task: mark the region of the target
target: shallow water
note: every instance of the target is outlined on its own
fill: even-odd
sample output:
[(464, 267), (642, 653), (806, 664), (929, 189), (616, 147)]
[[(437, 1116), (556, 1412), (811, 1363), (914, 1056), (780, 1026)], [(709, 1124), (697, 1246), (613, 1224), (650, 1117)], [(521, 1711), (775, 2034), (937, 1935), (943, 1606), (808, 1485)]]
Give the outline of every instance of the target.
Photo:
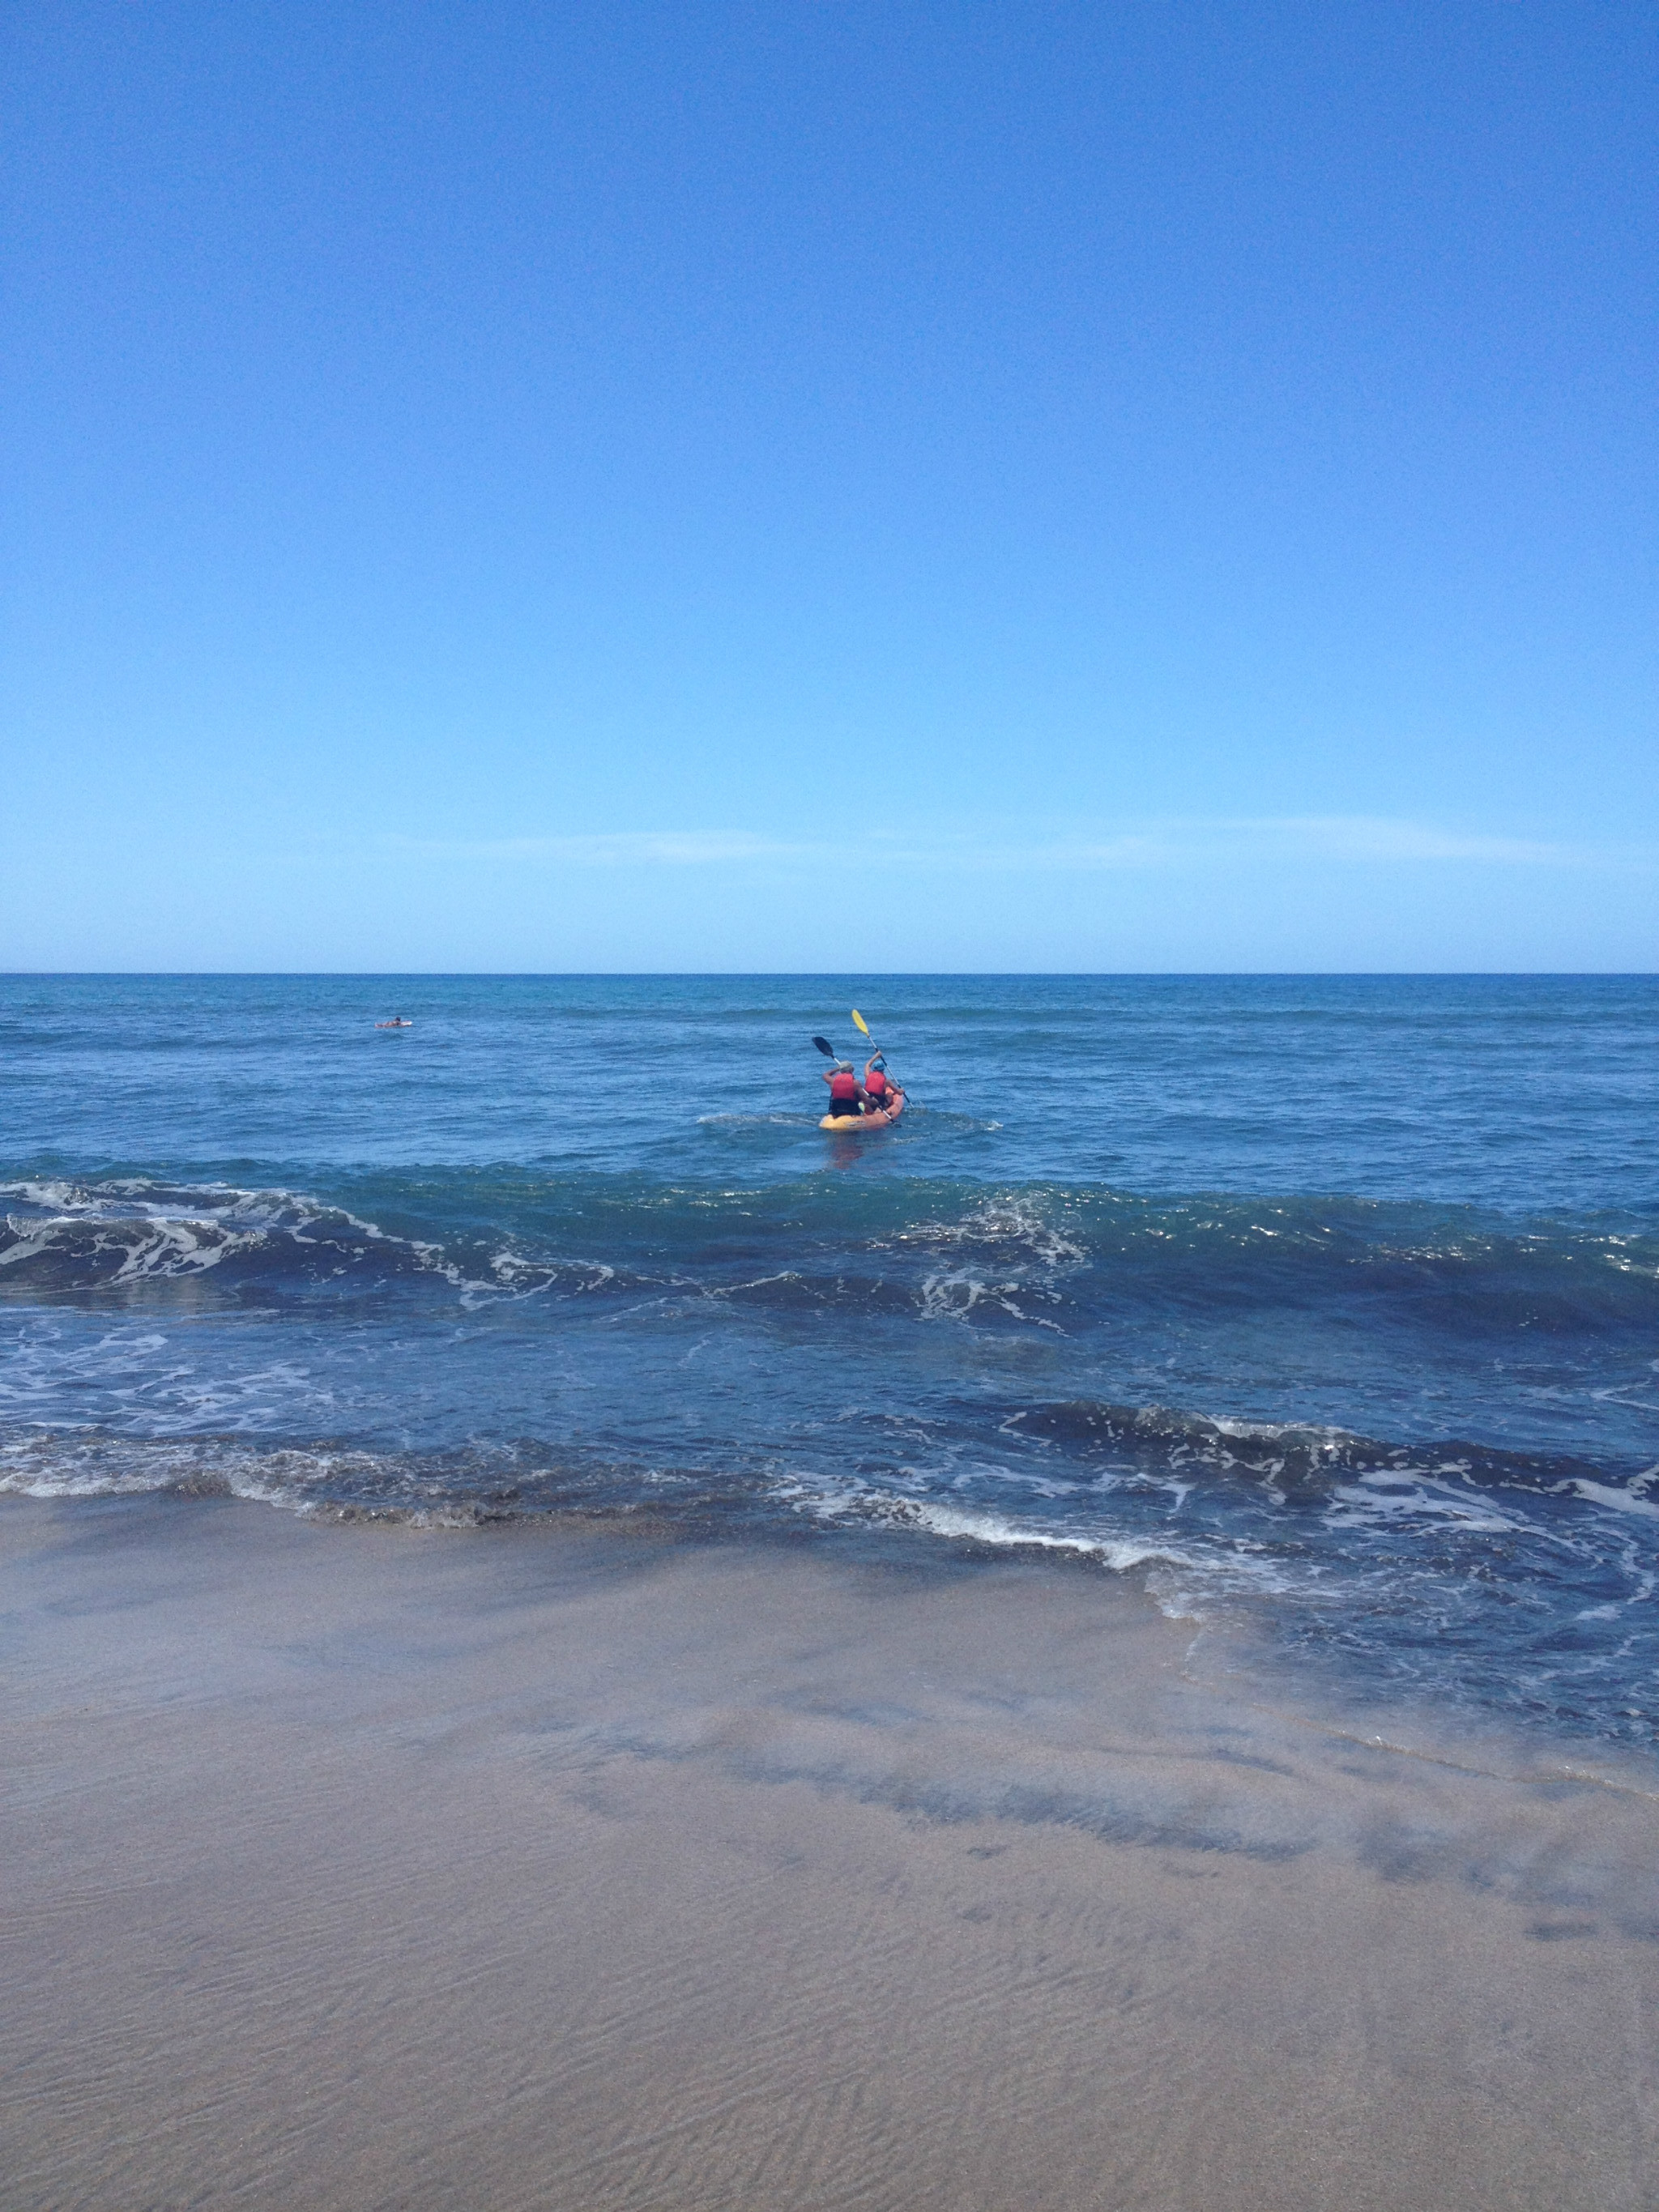
[[(1, 980), (0, 1483), (38, 1495), (144, 1487), (232, 1490), (278, 1502), (461, 1519), (568, 1505), (669, 1511), (705, 1525), (891, 1528), (920, 1542), (1047, 1543), (1143, 1571), (1172, 1611), (1246, 1613), (1352, 1689), (1413, 1692), (1598, 1736), (1652, 1743), (1659, 1672), (1659, 979), (690, 979), (13, 978)], [(856, 1043), (846, 1010), (855, 996), (911, 1091), (899, 1127), (860, 1139), (824, 1136), (814, 1030)]]

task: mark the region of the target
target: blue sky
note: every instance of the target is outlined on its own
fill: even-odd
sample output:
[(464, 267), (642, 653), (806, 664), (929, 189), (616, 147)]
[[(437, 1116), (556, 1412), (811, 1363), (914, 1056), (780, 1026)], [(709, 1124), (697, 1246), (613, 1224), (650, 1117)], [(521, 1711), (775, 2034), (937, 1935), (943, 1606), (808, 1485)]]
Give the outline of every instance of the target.
[(20, 5), (6, 36), (3, 688), (9, 856), (0, 886), (0, 965), (30, 968), (974, 969), (1652, 968), (1659, 945), (1655, 348), (1659, 329), (1659, 12), (1648, 3), (1319, 4), (769, 5)]

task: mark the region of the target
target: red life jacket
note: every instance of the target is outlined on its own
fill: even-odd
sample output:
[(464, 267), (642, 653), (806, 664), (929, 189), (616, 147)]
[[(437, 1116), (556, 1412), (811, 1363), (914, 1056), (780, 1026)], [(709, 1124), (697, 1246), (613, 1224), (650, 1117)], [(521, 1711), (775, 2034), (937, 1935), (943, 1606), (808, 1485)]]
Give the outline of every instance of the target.
[(855, 1076), (850, 1073), (837, 1072), (830, 1078), (830, 1091), (832, 1099), (856, 1099), (858, 1093), (858, 1085)]
[(871, 1070), (866, 1079), (866, 1090), (872, 1097), (880, 1097), (885, 1095), (888, 1089), (888, 1081), (885, 1073), (879, 1069)]

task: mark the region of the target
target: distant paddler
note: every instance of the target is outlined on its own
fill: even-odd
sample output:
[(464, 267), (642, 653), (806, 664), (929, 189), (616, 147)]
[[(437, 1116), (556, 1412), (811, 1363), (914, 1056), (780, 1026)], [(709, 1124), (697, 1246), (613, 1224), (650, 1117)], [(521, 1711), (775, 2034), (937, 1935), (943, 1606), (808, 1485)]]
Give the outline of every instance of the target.
[(387, 1020), (379, 1021), (375, 1024), (376, 1028), (381, 1030), (400, 1029), (413, 1026), (412, 1021), (398, 1015)]

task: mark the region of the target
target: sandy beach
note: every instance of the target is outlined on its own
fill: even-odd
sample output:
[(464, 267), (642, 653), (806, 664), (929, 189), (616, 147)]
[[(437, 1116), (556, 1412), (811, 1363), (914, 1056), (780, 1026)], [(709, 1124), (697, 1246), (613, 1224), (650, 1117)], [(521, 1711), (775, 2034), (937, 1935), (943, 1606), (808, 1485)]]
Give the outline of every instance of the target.
[(1530, 1747), (1376, 1743), (1380, 1721), (1304, 1711), (1193, 1652), (1193, 1626), (1164, 1619), (1130, 1581), (1043, 1563), (920, 1562), (823, 1546), (704, 1544), (570, 1524), (443, 1533), (308, 1521), (223, 1499), (8, 1504), (0, 1517), (7, 1650), (3, 2156), (11, 2212), (212, 2206), (346, 2208), (1003, 2208), (1648, 2207), (1658, 2203), (1659, 1803), (1639, 1784)]

